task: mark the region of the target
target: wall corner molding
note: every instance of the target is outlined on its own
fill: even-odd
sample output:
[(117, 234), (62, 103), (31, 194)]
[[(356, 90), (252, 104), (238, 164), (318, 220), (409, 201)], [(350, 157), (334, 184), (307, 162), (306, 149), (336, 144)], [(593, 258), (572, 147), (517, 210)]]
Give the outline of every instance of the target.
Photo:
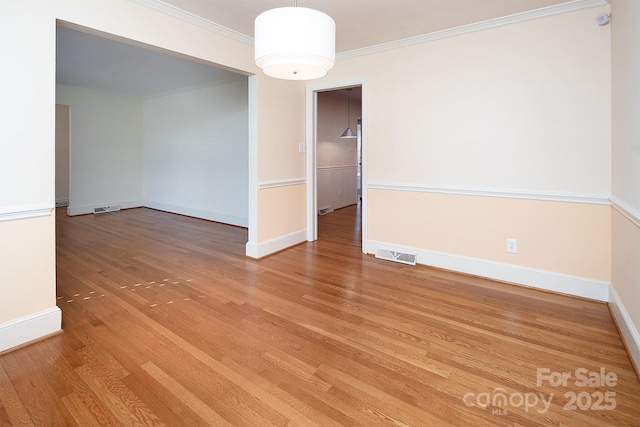
[(395, 41), (343, 52), (336, 54), (336, 60), (344, 60), (357, 57), (410, 46), (466, 34), (545, 17), (577, 11), (585, 9), (610, 5), (606, 0), (574, 0), (564, 3), (550, 6), (475, 23), (407, 38)]
[(637, 371), (640, 370), (640, 333), (636, 328), (619, 295), (617, 293), (613, 284), (610, 287), (610, 292), (609, 305), (612, 314), (621, 334), (628, 351), (630, 357), (635, 365)]
[(62, 323), (62, 311), (56, 306), (51, 308), (1, 324), (0, 325), (0, 353), (5, 351), (39, 339), (60, 331)]
[(216, 33), (247, 45), (254, 46), (253, 38), (221, 25), (159, 0), (129, 0), (129, 1), (173, 17), (183, 21), (200, 27)]
[(624, 202), (613, 195), (612, 194), (609, 198), (612, 207), (626, 217), (637, 226), (640, 227), (640, 213), (632, 207)]
[(261, 243), (249, 242), (246, 245), (246, 256), (250, 258), (259, 259), (307, 241), (307, 233), (306, 228), (298, 231), (269, 240)]

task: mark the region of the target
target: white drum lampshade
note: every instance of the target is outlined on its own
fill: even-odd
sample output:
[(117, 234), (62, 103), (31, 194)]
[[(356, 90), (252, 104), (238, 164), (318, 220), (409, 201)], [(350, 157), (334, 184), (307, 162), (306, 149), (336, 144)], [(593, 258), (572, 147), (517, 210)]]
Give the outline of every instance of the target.
[(255, 49), (255, 62), (263, 71), (266, 75), (277, 78), (292, 80), (308, 80), (324, 77), (335, 64), (335, 21), (326, 14), (313, 9), (294, 7), (283, 7), (265, 11), (256, 18), (254, 31)]

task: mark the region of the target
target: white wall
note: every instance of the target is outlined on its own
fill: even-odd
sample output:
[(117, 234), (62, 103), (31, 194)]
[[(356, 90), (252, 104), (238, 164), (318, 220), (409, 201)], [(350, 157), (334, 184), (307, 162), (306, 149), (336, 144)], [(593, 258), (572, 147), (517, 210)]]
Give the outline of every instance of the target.
[(142, 206), (143, 194), (143, 145), (142, 102), (139, 98), (88, 90), (64, 87), (57, 87), (56, 103), (70, 105), (70, 120), (71, 124), (69, 202), (68, 213), (72, 215), (90, 213), (94, 207), (119, 205), (123, 208)]
[(145, 206), (246, 227), (248, 222), (248, 88), (246, 79), (239, 82), (149, 99), (144, 102), (144, 192)]
[(67, 206), (69, 199), (69, 147), (70, 137), (69, 106), (57, 104), (55, 112), (55, 121), (56, 125), (55, 136), (55, 198), (57, 206)]

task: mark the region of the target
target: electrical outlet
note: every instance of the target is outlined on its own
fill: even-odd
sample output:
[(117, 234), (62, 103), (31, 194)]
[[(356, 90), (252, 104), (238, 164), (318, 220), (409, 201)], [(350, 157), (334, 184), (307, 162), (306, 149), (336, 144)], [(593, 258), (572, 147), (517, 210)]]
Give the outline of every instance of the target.
[(508, 238), (506, 242), (506, 247), (507, 253), (511, 253), (516, 254), (518, 253), (518, 244), (517, 240), (518, 239)]
[(307, 147), (305, 143), (299, 143), (299, 153), (306, 153), (307, 151)]

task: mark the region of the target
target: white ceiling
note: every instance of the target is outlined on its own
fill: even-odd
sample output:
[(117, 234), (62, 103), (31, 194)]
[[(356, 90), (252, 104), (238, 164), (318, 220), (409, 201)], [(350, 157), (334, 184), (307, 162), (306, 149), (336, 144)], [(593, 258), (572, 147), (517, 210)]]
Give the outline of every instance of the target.
[[(246, 77), (177, 56), (150, 50), (58, 26), (57, 45), (57, 84), (66, 85), (145, 97), (181, 90), (231, 82)], [(329, 14), (336, 22), (336, 53), (342, 53), (494, 19), (560, 4), (582, 2), (594, 0), (340, 0), (298, 0), (296, 6), (313, 8)], [(294, 0), (131, 0), (137, 3), (189, 18), (193, 18), (217, 28), (221, 26), (251, 42), (255, 17), (262, 12), (273, 8), (294, 5)]]
[[(336, 52), (339, 53), (448, 29), (569, 2), (569, 0), (297, 0), (297, 6), (315, 9), (326, 13), (336, 21)], [(164, 3), (253, 38), (253, 24), (256, 17), (262, 12), (277, 7), (294, 6), (295, 0), (139, 0), (144, 4)]]

